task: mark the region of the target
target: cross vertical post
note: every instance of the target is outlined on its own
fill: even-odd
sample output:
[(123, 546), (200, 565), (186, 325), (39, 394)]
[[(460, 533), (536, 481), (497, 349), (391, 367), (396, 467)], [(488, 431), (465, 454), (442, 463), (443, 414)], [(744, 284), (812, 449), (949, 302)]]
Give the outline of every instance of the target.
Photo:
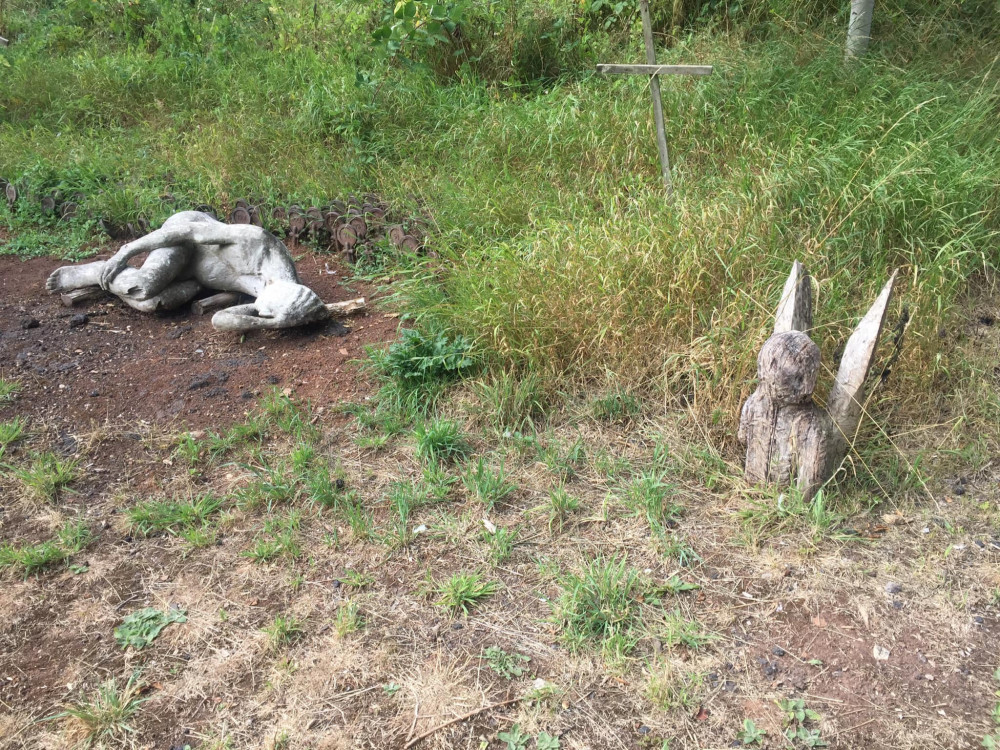
[[(672, 196), (673, 192), (668, 149), (666, 139), (661, 95), (658, 75), (654, 73), (650, 78), (650, 89), (652, 94), (654, 119), (657, 145), (661, 166), (662, 176), (668, 197)], [(640, 0), (640, 10), (647, 64), (656, 65), (655, 51), (648, 0)]]

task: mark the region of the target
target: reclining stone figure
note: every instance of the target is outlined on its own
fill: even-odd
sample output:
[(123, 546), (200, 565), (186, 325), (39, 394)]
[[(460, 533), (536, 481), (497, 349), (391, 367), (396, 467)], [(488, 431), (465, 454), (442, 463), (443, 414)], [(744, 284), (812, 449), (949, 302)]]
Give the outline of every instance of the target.
[[(217, 312), (211, 320), (215, 329), (236, 331), (287, 328), (325, 320), (336, 305), (325, 306), (316, 293), (301, 283), (289, 251), (280, 240), (260, 227), (247, 224), (228, 225), (198, 211), (183, 211), (168, 218), (160, 229), (125, 245), (109, 260), (59, 268), (49, 276), (45, 286), (50, 293), (63, 293), (90, 287), (99, 287), (117, 296), (133, 308), (146, 312), (172, 309), (188, 303), (206, 289), (245, 294), (255, 298), (253, 303), (232, 306)], [(149, 253), (139, 269), (128, 265), (130, 258)]]

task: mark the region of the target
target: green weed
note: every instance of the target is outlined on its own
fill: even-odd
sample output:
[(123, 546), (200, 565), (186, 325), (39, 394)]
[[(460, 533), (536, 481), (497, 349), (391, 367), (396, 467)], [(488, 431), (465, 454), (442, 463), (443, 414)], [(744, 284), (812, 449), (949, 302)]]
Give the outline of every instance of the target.
[(609, 559), (596, 558), (585, 565), (580, 572), (566, 575), (559, 581), (562, 591), (555, 604), (555, 617), (562, 631), (562, 639), (570, 649), (577, 651), (602, 646), (604, 642), (619, 634), (627, 634), (637, 625), (639, 612), (637, 599), (644, 587), (638, 572), (629, 567), (625, 558)]
[(143, 502), (127, 510), (130, 531), (146, 536), (156, 532), (167, 532), (174, 535), (179, 535), (198, 529), (203, 529), (209, 524), (210, 520), (222, 507), (223, 501), (209, 493), (184, 500), (152, 500)]
[(530, 657), (517, 653), (509, 653), (496, 646), (491, 646), (484, 650), (483, 655), (490, 669), (499, 675), (509, 680), (519, 677), (525, 673), (526, 669), (524, 665), (531, 661)]
[(456, 614), (460, 611), (466, 615), (483, 601), (497, 592), (499, 586), (495, 582), (485, 581), (480, 573), (460, 573), (452, 576), (438, 584), (436, 588), (439, 598), (436, 603)]
[(548, 514), (548, 531), (553, 532), (556, 526), (560, 532), (570, 515), (578, 510), (580, 504), (579, 499), (569, 494), (564, 487), (558, 487), (550, 492), (543, 510)]
[(22, 417), (16, 417), (8, 422), (0, 422), (0, 457), (1, 459), (7, 447), (15, 443), (23, 437), (25, 428), (27, 424), (27, 419)]
[(268, 637), (269, 646), (273, 649), (277, 649), (283, 646), (288, 645), (303, 638), (305, 633), (302, 621), (292, 615), (277, 615), (271, 624), (265, 626), (262, 630)]
[(635, 396), (623, 391), (614, 391), (595, 400), (592, 407), (594, 416), (597, 420), (604, 422), (624, 422), (636, 418), (641, 412), (641, 404)]
[(676, 493), (676, 487), (665, 481), (661, 474), (644, 473), (624, 487), (623, 500), (628, 507), (645, 516), (654, 532), (661, 534), (675, 522), (682, 510), (681, 506), (673, 502), (672, 498)]
[(370, 574), (349, 569), (344, 574), (339, 580), (344, 585), (356, 590), (362, 590), (371, 586), (375, 580), (374, 576)]
[(1, 377), (0, 378), (0, 404), (8, 403), (12, 401), (21, 388), (21, 386), (18, 382)]
[(102, 746), (106, 740), (116, 744), (126, 744), (135, 731), (130, 723), (147, 698), (141, 697), (146, 686), (135, 671), (121, 687), (113, 678), (102, 683), (90, 697), (85, 697), (65, 707), (63, 711), (53, 716), (52, 720), (67, 720), (78, 727), (84, 748), (95, 745)]
[(495, 472), (488, 467), (484, 458), (480, 457), (475, 463), (468, 463), (462, 477), (463, 484), (472, 495), (489, 509), (493, 508), (497, 502), (502, 500), (514, 492), (516, 488), (513, 484), (509, 482), (502, 463)]
[(359, 606), (354, 602), (347, 601), (343, 603), (338, 609), (334, 621), (334, 628), (338, 636), (342, 638), (349, 634), (358, 630), (363, 625)]
[(294, 511), (285, 516), (276, 516), (266, 520), (262, 531), (255, 539), (252, 547), (242, 555), (256, 562), (268, 562), (282, 557), (291, 560), (299, 558), (303, 552), (296, 536), (301, 524), (301, 515)]
[(0, 545), (0, 570), (7, 568), (21, 569), (25, 577), (38, 574), (49, 567), (66, 562), (74, 555), (80, 552), (90, 543), (92, 536), (88, 526), (82, 521), (68, 522), (58, 529), (55, 538), (32, 545), (24, 545), (19, 547), (9, 544)]
[(29, 465), (20, 467), (14, 467), (12, 473), (31, 495), (41, 500), (52, 502), (56, 501), (63, 490), (78, 477), (77, 468), (79, 463), (78, 459), (63, 459), (50, 452), (32, 454)]
[(466, 455), (469, 451), (468, 441), (457, 422), (448, 420), (436, 419), (417, 425), (415, 432), (416, 444), (416, 454), (422, 461), (429, 462), (450, 461)]
[(544, 393), (542, 379), (538, 374), (530, 370), (518, 373), (507, 370), (501, 370), (490, 374), (475, 383), (475, 391), (482, 405), (481, 412), (484, 418), (497, 430), (509, 434), (515, 431), (533, 430), (537, 421), (544, 415), (545, 407), (549, 400)]
[(668, 659), (664, 659), (658, 664), (651, 667), (646, 687), (646, 696), (653, 705), (662, 710), (667, 711), (679, 709), (688, 709), (698, 701), (703, 679), (700, 675), (687, 673), (680, 669)]
[(497, 527), (495, 531), (484, 530), (483, 537), (488, 546), (488, 560), (495, 565), (499, 565), (506, 561), (512, 553), (519, 534), (519, 528)]

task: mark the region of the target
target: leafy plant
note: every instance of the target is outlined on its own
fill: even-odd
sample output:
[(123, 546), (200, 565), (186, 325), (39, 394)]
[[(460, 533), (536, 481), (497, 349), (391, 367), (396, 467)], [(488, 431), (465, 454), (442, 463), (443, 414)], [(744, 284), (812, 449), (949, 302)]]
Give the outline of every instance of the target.
[(558, 750), (562, 747), (558, 736), (551, 735), (544, 731), (539, 733), (536, 739), (536, 746), (537, 750)]
[(403, 329), (399, 340), (391, 345), (384, 353), (372, 352), (372, 366), (380, 373), (401, 382), (415, 385), (433, 380), (453, 380), (467, 373), (475, 364), (469, 355), (470, 345), (461, 335), (450, 339), (445, 333), (430, 334), (414, 329)]
[(466, 2), (426, 2), (422, 0), (397, 0), (390, 14), (385, 17), (382, 24), (373, 33), (373, 40), (391, 56), (399, 54), (410, 46), (429, 48), (450, 42), (450, 35), (455, 32), (463, 19), (466, 6)]
[(785, 722), (787, 726), (784, 733), (786, 739), (795, 746), (809, 748), (826, 747), (828, 743), (822, 739), (819, 729), (808, 727), (807, 724), (821, 720), (819, 714), (805, 706), (804, 699), (782, 699), (777, 703), (785, 714)]
[(515, 722), (507, 732), (498, 732), (497, 739), (506, 744), (506, 750), (525, 750), (532, 735), (522, 731), (520, 725)]
[(753, 720), (749, 718), (745, 718), (743, 722), (742, 729), (738, 736), (739, 741), (744, 745), (748, 746), (759, 743), (767, 734), (766, 730), (761, 729), (756, 726)]
[(151, 644), (168, 624), (188, 622), (184, 610), (171, 608), (164, 612), (152, 607), (148, 607), (129, 614), (114, 631), (114, 636), (119, 646), (124, 649), (131, 648), (139, 650)]
[(479, 573), (459, 573), (438, 584), (437, 591), (439, 598), (436, 603), (455, 613), (461, 612), (466, 615), (483, 601), (491, 596), (498, 590), (498, 586), (495, 582), (485, 581)]
[(523, 665), (531, 661), (530, 657), (517, 653), (509, 653), (496, 646), (492, 646), (485, 649), (484, 653), (488, 666), (499, 675), (509, 680), (522, 675), (526, 671)]

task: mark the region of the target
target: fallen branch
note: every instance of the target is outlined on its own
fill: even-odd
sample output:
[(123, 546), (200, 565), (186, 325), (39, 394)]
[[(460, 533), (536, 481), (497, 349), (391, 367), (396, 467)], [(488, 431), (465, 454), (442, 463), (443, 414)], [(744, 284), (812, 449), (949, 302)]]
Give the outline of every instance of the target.
[(404, 745), (403, 750), (408, 750), (435, 733), (454, 724), (464, 721), (486, 711), (506, 706), (523, 700), (525, 696), (520, 696), (508, 700), (493, 704), (483, 706), (468, 713), (450, 720), (431, 729)]
[(326, 309), (333, 315), (348, 315), (367, 310), (367, 303), (364, 297), (340, 302), (325, 304)]

